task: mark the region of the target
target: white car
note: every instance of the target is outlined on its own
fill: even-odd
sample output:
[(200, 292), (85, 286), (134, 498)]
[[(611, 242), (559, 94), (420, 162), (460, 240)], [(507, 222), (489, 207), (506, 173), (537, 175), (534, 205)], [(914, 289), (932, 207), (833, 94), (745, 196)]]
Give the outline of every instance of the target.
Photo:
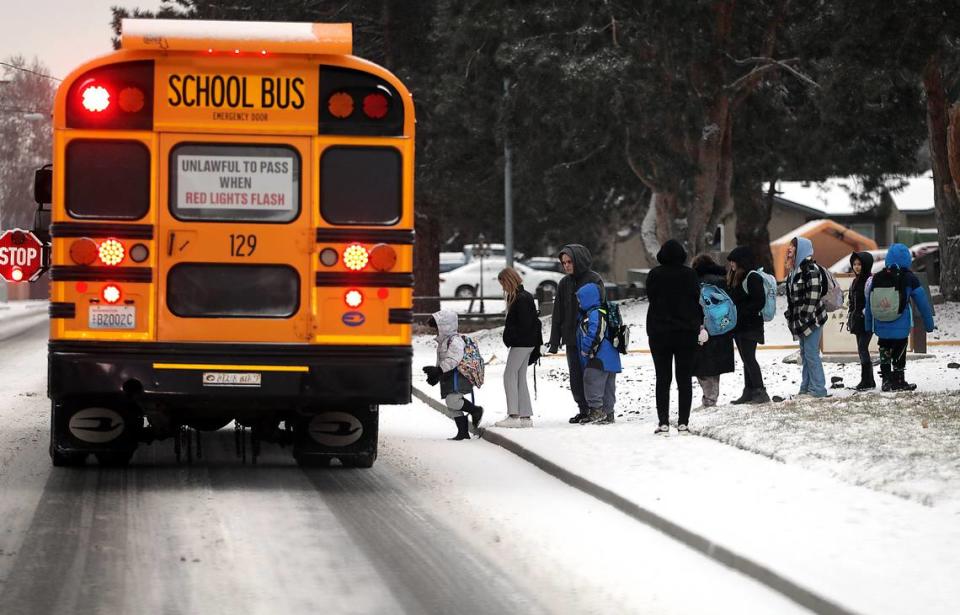
[[(829, 267), (828, 270), (835, 274), (843, 274), (852, 273), (849, 254), (848, 254)], [(868, 250), (867, 252), (874, 256), (874, 262), (872, 268), (871, 273), (875, 273), (883, 269), (885, 265), (885, 257), (888, 249), (880, 249), (876, 250)]]
[[(480, 283), (483, 279), (482, 295), (486, 297), (494, 297), (502, 295), (502, 289), (497, 279), (497, 275), (505, 266), (505, 260), (493, 258), (484, 258), (482, 263), (483, 269), (481, 273), (481, 259), (476, 259), (465, 265), (440, 275), (439, 293), (441, 297), (457, 297), (468, 298), (481, 296)], [(556, 294), (557, 285), (563, 274), (555, 272), (536, 270), (516, 262), (514, 267), (524, 280), (524, 288), (534, 294), (538, 288), (549, 288)]]

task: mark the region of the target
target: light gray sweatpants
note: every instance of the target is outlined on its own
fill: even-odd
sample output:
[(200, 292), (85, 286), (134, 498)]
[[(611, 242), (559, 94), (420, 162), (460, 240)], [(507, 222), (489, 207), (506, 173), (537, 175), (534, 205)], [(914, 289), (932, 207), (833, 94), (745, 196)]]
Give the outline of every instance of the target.
[(716, 405), (719, 395), (719, 388), (720, 376), (716, 374), (715, 376), (697, 377), (702, 390), (702, 405), (705, 407), (711, 407)]
[(508, 414), (521, 417), (532, 417), (532, 408), (526, 376), (528, 361), (534, 347), (511, 347), (509, 351), (503, 378)]
[(588, 407), (592, 410), (601, 409), (608, 414), (614, 412), (616, 397), (616, 372), (608, 372), (601, 369), (587, 367), (584, 371), (584, 389)]
[(461, 416), (465, 416), (465, 412), (461, 411), (464, 405), (464, 397), (462, 393), (449, 393), (444, 398), (446, 411), (444, 412), (449, 418), (454, 419)]

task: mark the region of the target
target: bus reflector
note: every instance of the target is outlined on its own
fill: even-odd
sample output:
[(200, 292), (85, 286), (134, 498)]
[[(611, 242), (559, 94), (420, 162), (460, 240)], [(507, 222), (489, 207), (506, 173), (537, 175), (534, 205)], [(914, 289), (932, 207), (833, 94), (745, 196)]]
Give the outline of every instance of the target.
[(356, 308), (360, 306), (363, 302), (364, 297), (361, 291), (357, 289), (351, 289), (346, 292), (344, 296), (344, 300), (347, 306), (351, 308)]
[(110, 304), (117, 303), (121, 297), (121, 290), (115, 285), (110, 284), (104, 287), (101, 293), (103, 300)]
[(70, 257), (73, 262), (78, 265), (88, 266), (95, 262), (99, 255), (99, 247), (93, 239), (87, 238), (81, 238), (71, 243), (69, 250)]
[(363, 100), (363, 110), (365, 115), (372, 119), (383, 119), (387, 114), (389, 102), (386, 96), (381, 93), (373, 93), (365, 96)]
[(365, 268), (369, 261), (369, 254), (365, 248), (358, 244), (352, 244), (345, 249), (343, 253), (343, 261), (345, 266), (352, 271), (359, 271)]
[(85, 87), (82, 92), (82, 105), (87, 111), (97, 113), (105, 111), (110, 106), (110, 95), (108, 91), (105, 87), (98, 85), (92, 84)]
[(341, 119), (349, 117), (354, 112), (354, 102), (352, 96), (345, 92), (337, 92), (330, 97), (328, 101), (328, 110), (332, 116)]
[(375, 245), (371, 250), (370, 255), (370, 263), (374, 270), (381, 271), (387, 271), (392, 270), (396, 263), (397, 259), (397, 254), (393, 247), (383, 243)]
[(105, 265), (112, 266), (118, 265), (124, 259), (125, 253), (123, 245), (118, 241), (114, 239), (107, 239), (100, 244), (99, 249), (99, 258)]

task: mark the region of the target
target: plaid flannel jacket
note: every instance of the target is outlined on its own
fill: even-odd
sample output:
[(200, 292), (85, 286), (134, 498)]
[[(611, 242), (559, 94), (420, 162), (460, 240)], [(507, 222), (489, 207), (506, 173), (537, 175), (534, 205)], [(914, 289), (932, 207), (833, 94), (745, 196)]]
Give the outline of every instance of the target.
[(785, 315), (790, 330), (794, 337), (798, 339), (810, 335), (817, 326), (821, 326), (827, 321), (827, 314), (822, 301), (823, 289), (820, 268), (811, 256), (802, 262), (798, 272), (788, 277), (787, 288), (788, 309)]

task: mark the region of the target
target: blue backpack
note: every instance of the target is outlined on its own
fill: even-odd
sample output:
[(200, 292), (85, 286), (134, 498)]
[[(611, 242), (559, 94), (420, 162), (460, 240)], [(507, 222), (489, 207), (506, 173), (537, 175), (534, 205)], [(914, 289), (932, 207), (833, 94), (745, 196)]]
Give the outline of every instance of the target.
[(776, 314), (776, 306), (777, 284), (776, 278), (770, 274), (766, 273), (761, 267), (757, 269), (749, 272), (743, 281), (742, 286), (745, 293), (748, 292), (747, 285), (747, 280), (750, 274), (759, 274), (763, 282), (765, 298), (765, 302), (761, 312), (762, 317), (765, 322), (769, 322), (773, 320)]
[(710, 336), (718, 336), (731, 332), (736, 327), (737, 319), (737, 308), (727, 293), (715, 285), (705, 283), (701, 285), (700, 304), (703, 308), (705, 328)]

